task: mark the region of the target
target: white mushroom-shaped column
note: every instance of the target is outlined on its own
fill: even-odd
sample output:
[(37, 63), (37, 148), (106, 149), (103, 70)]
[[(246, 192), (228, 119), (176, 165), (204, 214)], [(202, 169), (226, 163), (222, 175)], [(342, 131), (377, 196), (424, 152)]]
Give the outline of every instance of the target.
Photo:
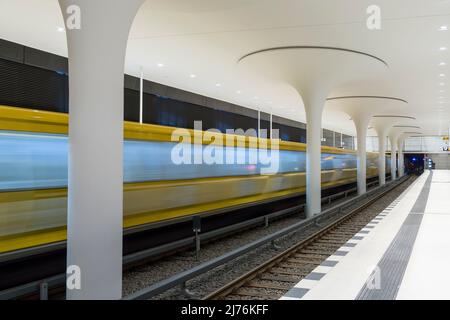
[(59, 0), (60, 7), (68, 28), (66, 33), (68, 48), (70, 78), (69, 83), (70, 96), (69, 141), (68, 208), (67, 237), (67, 256), (68, 276), (67, 299), (120, 299), (122, 295), (122, 270), (123, 212), (123, 98), (125, 57), (130, 28), (137, 12), (145, 0)]
[(397, 98), (380, 96), (346, 96), (342, 97), (336, 97), (328, 98), (326, 108), (343, 112), (344, 112), (351, 117), (355, 125), (357, 133), (357, 186), (359, 195), (366, 193), (367, 179), (367, 158), (366, 151), (367, 133), (370, 121), (375, 114), (379, 112), (391, 111), (394, 109), (400, 109), (405, 106), (405, 101)]
[(340, 48), (309, 46), (290, 46), (269, 48), (250, 53), (242, 57), (239, 61), (239, 66), (244, 69), (259, 73), (272, 81), (282, 82), (294, 88), (302, 98), (306, 114), (307, 130), (307, 167), (306, 172), (307, 188), (306, 195), (307, 201), (306, 214), (310, 217), (321, 212), (321, 135), (322, 113), (326, 99), (333, 89), (353, 81), (358, 81), (379, 75), (387, 70), (387, 64), (382, 60), (372, 55), (357, 51)]
[(388, 114), (384, 115), (378, 114), (373, 117), (371, 121), (371, 125), (377, 133), (378, 137), (378, 145), (379, 159), (378, 163), (379, 183), (380, 186), (385, 185), (386, 181), (386, 147), (387, 137), (392, 127), (405, 121), (411, 122), (415, 120), (415, 118), (409, 116)]
[(397, 179), (397, 161), (398, 141), (399, 136), (400, 137), (401, 133), (396, 130), (391, 129), (389, 135), (389, 139), (391, 147), (391, 180), (393, 181)]
[[(403, 150), (399, 154), (399, 156), (397, 156), (399, 149), (399, 142), (401, 142), (401, 137), (405, 134), (421, 134), (409, 131), (407, 130), (413, 128), (419, 128), (415, 126), (411, 126), (399, 125), (391, 128), (389, 134), (389, 138), (391, 146), (391, 181), (398, 179), (397, 172), (399, 170), (400, 164), (398, 164), (398, 159), (403, 158)], [(403, 159), (401, 160), (403, 164)]]
[[(405, 143), (406, 139), (412, 136), (417, 135), (421, 135), (421, 133), (419, 132), (407, 131), (399, 135), (397, 145), (398, 143), (398, 174), (399, 178), (403, 177), (405, 173), (404, 156), (404, 151)], [(420, 129), (420, 127), (416, 126), (396, 126), (393, 128), (402, 129)]]
[(399, 137), (398, 142), (398, 174), (399, 178), (403, 177), (404, 175), (404, 156), (403, 151), (404, 153), (404, 145), (405, 141), (408, 136), (407, 134), (403, 134)]

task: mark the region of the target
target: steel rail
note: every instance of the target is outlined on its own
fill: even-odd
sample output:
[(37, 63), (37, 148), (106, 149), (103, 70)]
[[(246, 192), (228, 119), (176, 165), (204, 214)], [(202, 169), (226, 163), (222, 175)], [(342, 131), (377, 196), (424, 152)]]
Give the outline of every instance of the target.
[(230, 294), (235, 290), (241, 287), (246, 283), (274, 266), (275, 266), (296, 252), (314, 242), (338, 227), (360, 213), (362, 211), (384, 196), (394, 188), (397, 187), (406, 180), (403, 180), (380, 193), (369, 200), (363, 203), (335, 221), (314, 233), (298, 243), (250, 271), (219, 289), (202, 299), (205, 300), (217, 300), (225, 297)]
[[(374, 197), (368, 201), (372, 203), (400, 184), (406, 181), (407, 176), (376, 188), (363, 195), (353, 198), (341, 203), (334, 207), (324, 211), (322, 214), (316, 216), (302, 221), (257, 240), (211, 260), (201, 264), (191, 269), (175, 275), (171, 277), (130, 295), (124, 298), (124, 300), (147, 300), (179, 285), (185, 291), (187, 281), (191, 280), (201, 275), (244, 255), (262, 246), (273, 242), (291, 234), (299, 231), (311, 225), (318, 225), (323, 218), (328, 218), (355, 204), (355, 201), (360, 201), (368, 198), (373, 195)], [(378, 191), (382, 193), (377, 195)]]
[[(263, 216), (207, 232), (199, 235), (199, 240), (203, 243), (217, 239), (221, 237), (263, 224), (268, 225), (271, 221), (300, 212), (304, 209), (304, 204), (292, 207)], [(59, 274), (52, 277), (31, 282), (12, 288), (0, 291), (0, 300), (7, 300), (16, 299), (27, 296), (38, 294), (42, 300), (48, 299), (48, 292), (51, 288), (65, 286), (66, 274)], [(123, 262), (124, 266), (136, 264), (143, 261), (158, 257), (162, 255), (191, 247), (195, 244), (196, 239), (194, 235), (186, 238), (127, 255), (123, 257)], [(326, 203), (331, 204), (334, 199), (346, 198), (358, 189), (353, 188), (322, 198), (322, 203)], [(358, 197), (356, 197), (341, 203), (325, 212), (336, 210), (340, 207), (353, 203)], [(66, 243), (59, 243), (55, 245), (59, 248), (63, 248)], [(21, 252), (19, 258), (26, 258), (26, 252)], [(301, 222), (307, 227), (310, 221), (305, 220)], [(368, 188), (379, 182), (375, 181), (368, 184)], [(46, 247), (42, 249), (42, 254), (51, 249)], [(317, 216), (314, 221), (319, 220)], [(6, 261), (11, 259), (10, 256)]]

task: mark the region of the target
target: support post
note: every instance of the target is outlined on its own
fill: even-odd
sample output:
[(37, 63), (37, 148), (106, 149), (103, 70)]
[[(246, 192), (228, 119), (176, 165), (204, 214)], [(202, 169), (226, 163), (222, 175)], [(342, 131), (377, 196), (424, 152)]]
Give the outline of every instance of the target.
[(271, 109), (270, 114), (270, 138), (272, 141), (273, 137), (273, 114)]
[(261, 112), (259, 108), (258, 109), (258, 138), (261, 138)]
[[(67, 299), (71, 300), (100, 299), (105, 300), (120, 299), (122, 295), (123, 175), (123, 121), (124, 69), (126, 49), (130, 28), (137, 12), (144, 0), (59, 0), (62, 13), (67, 24), (67, 34), (70, 79), (69, 84), (70, 95), (68, 202), (67, 241), (67, 265), (71, 270), (75, 267), (81, 272), (77, 275), (81, 286), (67, 287)], [(79, 20), (74, 24), (73, 19)]]
[(336, 133), (337, 132), (333, 131), (333, 147), (337, 148), (336, 147)]
[(370, 120), (370, 116), (364, 115), (354, 119), (355, 124), (357, 132), (357, 181), (358, 195), (362, 195), (366, 193), (367, 185), (367, 162), (366, 145), (366, 141), (368, 126)]
[(379, 155), (378, 161), (379, 179), (379, 185), (382, 186), (386, 184), (386, 134), (383, 130), (378, 133)]
[(322, 114), (325, 103), (325, 98), (311, 97), (310, 99), (306, 99), (307, 95), (303, 95), (307, 122), (307, 129), (306, 178), (306, 195), (307, 201), (306, 214), (308, 218), (321, 213), (321, 136)]
[(404, 147), (405, 137), (400, 137), (398, 141), (398, 172), (399, 178), (400, 178), (404, 176), (404, 152)]
[(49, 286), (48, 288), (48, 283), (45, 282), (40, 284), (40, 300), (43, 301), (47, 301), (49, 298), (48, 292)]
[(393, 181), (397, 179), (397, 141), (396, 137), (390, 136), (391, 150), (391, 180)]
[(196, 256), (196, 260), (199, 260), (200, 256), (201, 244), (200, 234), (201, 230), (201, 219), (199, 216), (195, 216), (193, 219), (193, 231), (195, 235), (195, 246)]
[(140, 119), (140, 124), (143, 124), (143, 99), (144, 81), (144, 72), (142, 67), (141, 66), (140, 79)]

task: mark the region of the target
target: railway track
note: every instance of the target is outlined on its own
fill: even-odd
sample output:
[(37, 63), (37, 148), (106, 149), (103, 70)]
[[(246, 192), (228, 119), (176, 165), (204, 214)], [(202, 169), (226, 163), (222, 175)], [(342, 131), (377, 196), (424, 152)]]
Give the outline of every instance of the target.
[[(64, 292), (60, 290), (62, 285), (64, 284), (65, 276), (63, 275), (55, 276), (55, 277), (33, 282), (20, 287), (13, 288), (10, 290), (0, 291), (0, 299), (7, 297), (7, 299), (41, 299), (46, 300), (50, 298), (53, 299), (63, 299)], [(270, 279), (265, 279), (263, 280), (274, 281), (268, 288), (272, 287), (272, 290), (283, 289), (289, 285), (289, 281), (280, 281), (289, 279), (289, 274), (282, 278), (281, 277)], [(146, 252), (144, 255), (130, 258), (125, 257), (124, 261), (133, 260), (139, 261), (139, 259), (146, 260), (148, 255)], [(261, 298), (267, 299), (270, 295), (265, 296), (261, 296)], [(46, 285), (46, 289), (42, 290), (42, 284)], [(247, 295), (248, 298), (253, 299), (254, 297)], [(263, 289), (262, 285), (256, 284), (262, 288)], [(274, 282), (279, 281), (278, 285)], [(267, 281), (263, 283), (268, 285)], [(388, 189), (392, 191), (392, 188)], [(294, 280), (290, 274), (292, 280)], [(161, 291), (159, 288), (157, 291)]]
[[(59, 298), (61, 289), (65, 282), (65, 276), (63, 272), (65, 265), (65, 243), (54, 245), (55, 249), (49, 248), (42, 252), (37, 247), (36, 254), (34, 248), (21, 254), (16, 258), (3, 257), (0, 254), (0, 273), (6, 277), (0, 277), (0, 299), (39, 299), (39, 297)], [(195, 242), (195, 238), (192, 234), (192, 221), (188, 219), (176, 225), (164, 226), (138, 230), (134, 233), (129, 232), (124, 235), (124, 265), (125, 269), (153, 260), (157, 260), (161, 257), (169, 256), (174, 253), (190, 249)], [(202, 244), (222, 238), (227, 237), (244, 230), (254, 228), (301, 212), (299, 196), (291, 198), (282, 199), (269, 203), (256, 204), (250, 208), (242, 207), (214, 216), (202, 218), (202, 233), (200, 237)], [(341, 201), (354, 192), (353, 184), (349, 184), (324, 190), (323, 202), (329, 205), (335, 202)], [(377, 180), (373, 178), (368, 180), (369, 189)], [(42, 293), (42, 284), (48, 286), (47, 292)], [(232, 220), (241, 215), (245, 216), (240, 220)], [(155, 238), (157, 243), (151, 242)], [(58, 294), (54, 295), (55, 290)]]
[(334, 253), (378, 215), (380, 211), (365, 210), (377, 201), (385, 196), (390, 191), (387, 191), (368, 202), (356, 208), (336, 221), (320, 230), (297, 244), (235, 280), (204, 298), (204, 300), (273, 300), (278, 299), (285, 295), (288, 291), (320, 265), (331, 255)]

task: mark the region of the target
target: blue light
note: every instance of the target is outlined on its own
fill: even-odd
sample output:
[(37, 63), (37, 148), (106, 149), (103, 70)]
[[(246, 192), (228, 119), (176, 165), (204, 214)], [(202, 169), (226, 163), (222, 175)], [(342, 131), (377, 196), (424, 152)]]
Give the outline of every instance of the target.
[(413, 158), (412, 161), (415, 162), (418, 160), (415, 158)]

